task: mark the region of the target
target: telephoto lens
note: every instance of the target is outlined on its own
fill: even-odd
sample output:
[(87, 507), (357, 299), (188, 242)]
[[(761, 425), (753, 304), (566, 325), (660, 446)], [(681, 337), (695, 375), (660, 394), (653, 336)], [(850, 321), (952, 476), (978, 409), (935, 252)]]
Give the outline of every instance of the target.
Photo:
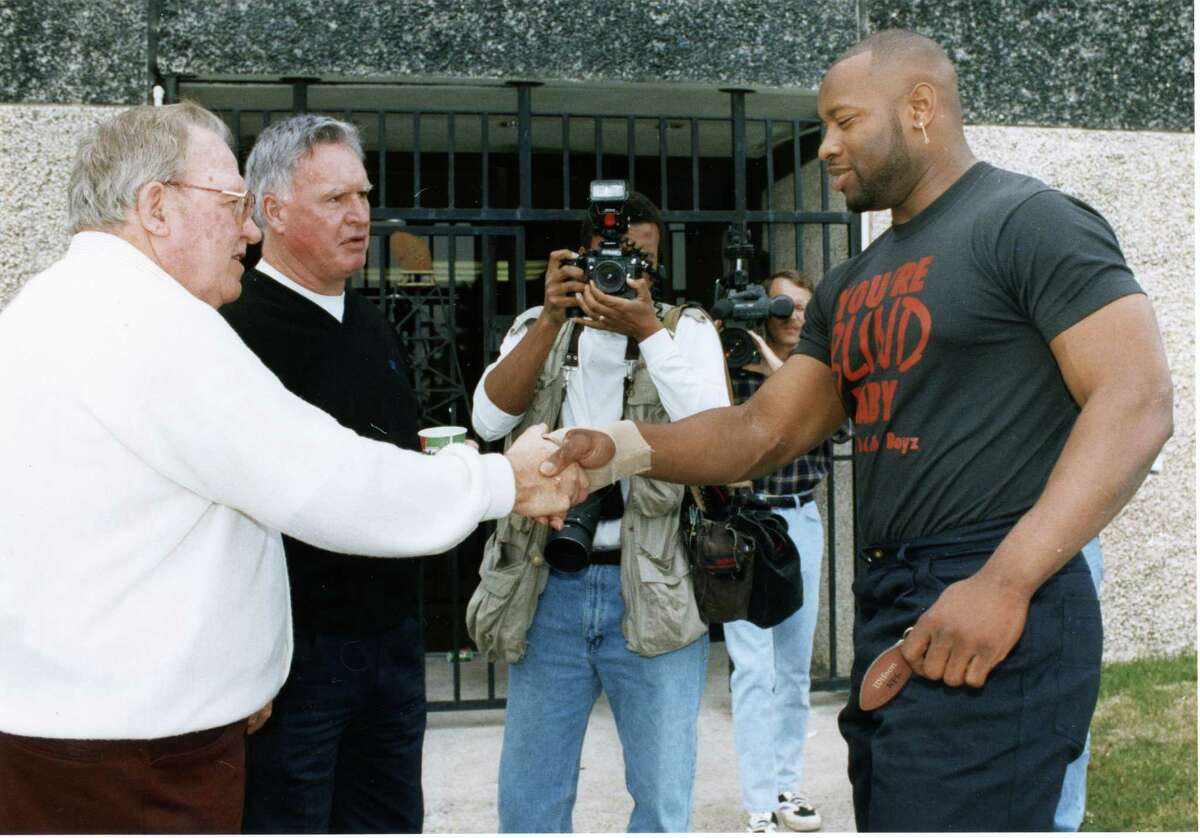
[(545, 546), (544, 552), (546, 561), (552, 568), (566, 572), (576, 572), (588, 566), (591, 553), (594, 534), (600, 518), (602, 500), (609, 488), (589, 495), (583, 502), (571, 508), (565, 517), (562, 529), (552, 533)]

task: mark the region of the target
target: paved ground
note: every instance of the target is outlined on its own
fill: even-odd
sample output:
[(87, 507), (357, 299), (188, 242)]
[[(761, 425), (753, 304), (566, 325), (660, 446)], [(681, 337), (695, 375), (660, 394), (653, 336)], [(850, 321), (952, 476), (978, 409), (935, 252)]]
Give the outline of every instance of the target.
[[(425, 832), (437, 833), (491, 833), (496, 831), (497, 772), (502, 736), (503, 710), (430, 714), (425, 746), (424, 785), (426, 800)], [(699, 748), (692, 830), (705, 833), (742, 832), (745, 828), (736, 768), (730, 699), (727, 683), (728, 664), (723, 643), (713, 644), (699, 727)], [(633, 805), (623, 783), (623, 762), (611, 712), (603, 696), (594, 710), (584, 746), (579, 794), (574, 819), (574, 831), (594, 833), (623, 832)], [(808, 793), (822, 815), (824, 832), (854, 832), (849, 786), (846, 777), (846, 747), (836, 729), (836, 714), (847, 698), (845, 693), (814, 693), (804, 778)], [(430, 694), (435, 698), (438, 670), (449, 666), (430, 658)]]

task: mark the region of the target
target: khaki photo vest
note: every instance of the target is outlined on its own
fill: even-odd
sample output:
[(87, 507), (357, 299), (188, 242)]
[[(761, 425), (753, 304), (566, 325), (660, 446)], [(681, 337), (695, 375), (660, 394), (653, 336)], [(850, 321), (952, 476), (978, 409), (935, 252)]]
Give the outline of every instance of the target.
[[(643, 656), (655, 656), (684, 647), (708, 631), (696, 605), (688, 561), (679, 536), (679, 512), (684, 486), (634, 475), (622, 518), (620, 581), (624, 605), (623, 632), (628, 649)], [(513, 513), (500, 521), (484, 547), (479, 584), (468, 603), (466, 621), (469, 635), (489, 660), (521, 661), (526, 651), (526, 637), (549, 572), (543, 552), (550, 528)], [(558, 426), (565, 389), (563, 363), (568, 349), (569, 321), (560, 331), (539, 374), (532, 399), (518, 426), (506, 437), (505, 449), (530, 426), (543, 423), (553, 430)], [(639, 357), (635, 363), (622, 418), (651, 423), (670, 422), (643, 358)], [(672, 334), (685, 307), (671, 307), (659, 303), (658, 314)], [(534, 308), (513, 323), (513, 331), (537, 318), (541, 308)], [(699, 308), (688, 308), (696, 317), (708, 318)]]

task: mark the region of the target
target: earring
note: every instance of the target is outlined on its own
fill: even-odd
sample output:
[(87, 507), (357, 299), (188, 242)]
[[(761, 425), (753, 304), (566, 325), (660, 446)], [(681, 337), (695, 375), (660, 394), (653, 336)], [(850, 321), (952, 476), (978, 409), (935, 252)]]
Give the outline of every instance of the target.
[(926, 132), (925, 125), (924, 121), (918, 121), (917, 125), (922, 131), (923, 136), (925, 144), (929, 144), (929, 140), (928, 136)]

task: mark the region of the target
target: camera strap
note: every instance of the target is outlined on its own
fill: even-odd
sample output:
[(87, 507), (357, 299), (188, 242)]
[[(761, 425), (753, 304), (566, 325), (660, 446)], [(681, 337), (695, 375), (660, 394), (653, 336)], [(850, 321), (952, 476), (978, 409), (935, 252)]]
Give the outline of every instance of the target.
[[(579, 368), (579, 342), (582, 331), (574, 321), (570, 321), (566, 327), (571, 330), (568, 339), (568, 348), (562, 364), (563, 376), (563, 387), (564, 399), (571, 374)], [(636, 340), (630, 336), (627, 340), (624, 360), (625, 368), (622, 415), (631, 390), (636, 366), (640, 356), (640, 351)]]

